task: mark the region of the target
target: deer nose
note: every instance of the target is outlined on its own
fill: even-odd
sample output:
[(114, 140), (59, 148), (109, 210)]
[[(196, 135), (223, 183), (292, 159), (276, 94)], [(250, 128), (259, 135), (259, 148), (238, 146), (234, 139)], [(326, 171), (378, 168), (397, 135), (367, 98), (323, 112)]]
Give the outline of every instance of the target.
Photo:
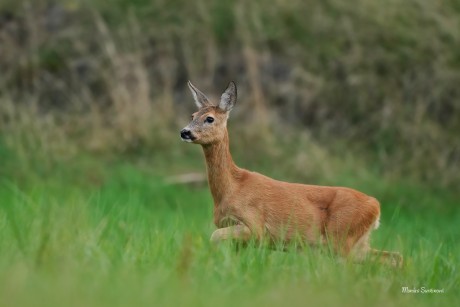
[(187, 129), (182, 129), (184, 130), (181, 130), (180, 134), (182, 139), (191, 139), (191, 131)]

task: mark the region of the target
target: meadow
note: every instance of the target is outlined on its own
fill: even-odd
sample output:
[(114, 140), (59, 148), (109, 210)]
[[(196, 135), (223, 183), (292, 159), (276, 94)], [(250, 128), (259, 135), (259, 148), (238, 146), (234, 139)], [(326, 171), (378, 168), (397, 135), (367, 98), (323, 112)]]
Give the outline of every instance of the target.
[[(2, 177), (0, 221), (0, 305), (5, 306), (193, 306), (232, 305), (303, 306), (307, 304), (399, 306), (408, 304), (420, 306), (456, 306), (459, 302), (458, 288), (460, 283), (458, 226), (460, 222), (458, 210), (445, 210), (456, 206), (457, 197), (445, 191), (437, 191), (383, 180), (368, 172), (352, 177), (347, 183), (381, 199), (383, 213), (381, 227), (374, 232), (372, 243), (375, 248), (399, 251), (406, 257), (403, 269), (395, 269), (370, 261), (360, 264), (341, 261), (326, 248), (282, 251), (265, 248), (253, 243), (243, 249), (231, 243), (214, 246), (208, 242), (214, 227), (212, 223), (212, 200), (206, 185), (194, 186), (172, 185), (166, 181), (170, 173), (169, 162), (181, 169), (203, 171), (200, 148), (194, 148), (196, 153), (186, 157), (117, 159), (102, 161), (90, 157), (71, 164), (54, 165), (50, 170), (37, 165), (33, 177), (29, 170), (14, 164), (14, 177)], [(401, 288), (406, 286), (410, 288), (442, 289), (444, 293), (404, 294)], [(344, 170), (337, 178), (349, 177)], [(335, 179), (338, 185), (347, 179)], [(265, 167), (253, 165), (260, 171)], [(8, 155), (2, 147), (2, 155)]]
[[(23, 1), (3, 0), (0, 9), (0, 306), (303, 306), (307, 305), (374, 306), (460, 306), (459, 240), (460, 128), (460, 34), (460, 7), (457, 1), (391, 0), (384, 4), (363, 0), (347, 3), (340, 0), (274, 1), (270, 6), (261, 1), (172, 1), (150, 0), (84, 1)], [(185, 84), (188, 79), (213, 98), (232, 80), (237, 82), (239, 99), (229, 121), (231, 150), (236, 164), (284, 181), (351, 187), (377, 198), (381, 204), (381, 224), (370, 240), (374, 248), (401, 252), (405, 264), (400, 270), (369, 261), (359, 264), (337, 258), (328, 247), (297, 249), (296, 245), (272, 250), (252, 242), (244, 248), (231, 242), (214, 246), (208, 241), (212, 232), (212, 199), (205, 181), (192, 184), (171, 183), (171, 176), (192, 173), (205, 174), (204, 156), (199, 146), (182, 143), (178, 133), (188, 122), (195, 105)], [(420, 293), (403, 293), (403, 288), (418, 289)], [(423, 289), (439, 290), (443, 293), (423, 293)]]

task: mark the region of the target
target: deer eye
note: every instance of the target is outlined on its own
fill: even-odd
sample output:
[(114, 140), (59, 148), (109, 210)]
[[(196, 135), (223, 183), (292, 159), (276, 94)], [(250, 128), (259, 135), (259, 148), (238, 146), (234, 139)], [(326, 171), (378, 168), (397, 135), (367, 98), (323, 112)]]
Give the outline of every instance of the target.
[(207, 117), (205, 120), (206, 123), (210, 123), (214, 122), (214, 118), (212, 117)]

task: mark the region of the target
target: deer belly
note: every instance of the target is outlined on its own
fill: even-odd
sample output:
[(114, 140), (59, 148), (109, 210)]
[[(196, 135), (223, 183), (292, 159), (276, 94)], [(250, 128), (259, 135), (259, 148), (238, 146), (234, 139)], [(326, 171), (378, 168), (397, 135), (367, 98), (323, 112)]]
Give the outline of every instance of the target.
[(312, 209), (304, 209), (302, 208), (297, 210), (290, 210), (290, 212), (280, 212), (275, 211), (268, 214), (265, 223), (265, 227), (266, 229), (274, 240), (279, 240), (288, 242), (293, 240), (298, 239), (312, 243), (316, 243), (321, 236), (321, 220), (320, 215)]

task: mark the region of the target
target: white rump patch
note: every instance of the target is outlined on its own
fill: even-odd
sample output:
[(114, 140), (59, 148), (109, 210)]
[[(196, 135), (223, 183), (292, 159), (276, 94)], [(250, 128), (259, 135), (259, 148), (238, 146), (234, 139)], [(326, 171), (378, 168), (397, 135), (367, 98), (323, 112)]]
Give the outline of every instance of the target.
[(378, 228), (380, 225), (380, 214), (379, 214), (375, 222), (374, 223), (374, 229), (378, 229)]

